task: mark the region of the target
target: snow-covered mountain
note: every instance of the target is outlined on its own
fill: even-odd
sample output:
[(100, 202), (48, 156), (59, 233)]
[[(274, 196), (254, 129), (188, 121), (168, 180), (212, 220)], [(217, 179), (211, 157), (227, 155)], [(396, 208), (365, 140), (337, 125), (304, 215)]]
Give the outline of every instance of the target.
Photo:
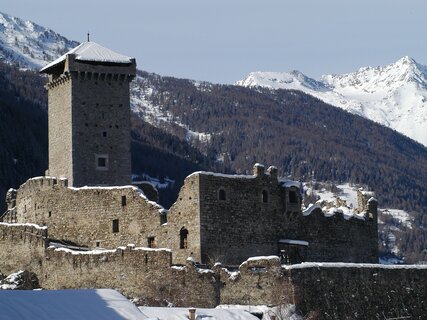
[(238, 86), (255, 87), (259, 86), (274, 89), (290, 89), (299, 90), (314, 96), (328, 103), (377, 122), (396, 130), (427, 146), (427, 67), (418, 63), (410, 57), (404, 57), (394, 63), (383, 67), (370, 67), (362, 68), (355, 72), (341, 75), (324, 75), (318, 80), (313, 79), (297, 71), (285, 72), (251, 72), (246, 79), (236, 82)]
[(0, 59), (5, 62), (17, 64), (23, 68), (34, 69), (39, 69), (47, 63), (52, 61), (72, 48), (78, 45), (78, 42), (69, 40), (50, 29), (43, 27), (32, 22), (23, 20), (0, 12)]

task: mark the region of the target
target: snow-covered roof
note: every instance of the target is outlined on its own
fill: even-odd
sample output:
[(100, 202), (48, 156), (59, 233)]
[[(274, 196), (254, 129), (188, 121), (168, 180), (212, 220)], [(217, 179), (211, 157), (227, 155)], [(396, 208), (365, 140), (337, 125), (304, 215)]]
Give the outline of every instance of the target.
[(110, 289), (86, 289), (84, 290), (48, 290), (38, 291), (26, 290), (0, 291), (0, 306), (2, 319), (37, 319), (41, 320), (62, 319), (126, 319), (141, 320), (147, 318), (138, 310), (139, 309), (117, 291)]
[(108, 63), (127, 64), (132, 63), (133, 58), (117, 53), (94, 42), (84, 42), (79, 45), (66, 53), (57, 59), (47, 65), (40, 70), (40, 72), (44, 72), (56, 65), (65, 61), (67, 55), (74, 54), (76, 60), (80, 61), (95, 62)]

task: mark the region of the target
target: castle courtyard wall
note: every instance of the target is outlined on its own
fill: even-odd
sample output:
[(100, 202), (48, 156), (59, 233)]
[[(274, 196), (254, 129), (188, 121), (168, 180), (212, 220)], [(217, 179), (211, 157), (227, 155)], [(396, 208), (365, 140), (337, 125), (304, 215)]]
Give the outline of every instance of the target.
[(47, 228), (34, 225), (29, 225), (0, 223), (0, 271), (5, 274), (11, 273), (20, 269), (32, 270), (34, 265), (36, 266), (43, 262), (46, 246), (47, 232)]
[(175, 266), (171, 264), (172, 258), (170, 250), (161, 249), (137, 248), (132, 245), (111, 250), (98, 250), (86, 252), (50, 247), (45, 250), (46, 229), (31, 225), (8, 224), (0, 223), (0, 271), (4, 273), (25, 269), (36, 273), (43, 288), (50, 289), (86, 288), (114, 288), (130, 298), (137, 298), (151, 305), (170, 302), (178, 306), (213, 307), (219, 304), (243, 304), (260, 305), (295, 304), (300, 314), (317, 316), (317, 319), (367, 319), (409, 317), (411, 319), (423, 319), (427, 311), (427, 291), (424, 286), (427, 275), (427, 266), (387, 266), (371, 264), (317, 263), (307, 263), (281, 267), (279, 258), (273, 256), (252, 258), (241, 264), (237, 270), (231, 271), (217, 265), (212, 269), (202, 269), (190, 259), (184, 266)]
[(326, 215), (319, 209), (314, 211), (309, 215), (304, 217), (300, 220), (298, 232), (298, 238), (307, 241), (309, 244), (306, 249), (306, 253), (304, 261), (323, 262), (353, 262), (378, 263), (378, 233), (376, 221), (367, 217), (359, 216), (354, 216), (349, 218), (338, 212), (330, 216)]
[(370, 264), (308, 263), (300, 265), (296, 265), (285, 268), (284, 274), (291, 278), (294, 287), (295, 303), (303, 315), (311, 314), (316, 315), (318, 319), (340, 319), (344, 320), (363, 319), (425, 319), (427, 312), (427, 291), (425, 286), (427, 277), (427, 265), (412, 265), (390, 266)]
[[(17, 193), (17, 223), (35, 223), (41, 225), (49, 226), (49, 238), (59, 240), (70, 241), (81, 246), (108, 248), (113, 248), (131, 243), (141, 246), (147, 246), (148, 237), (166, 232), (167, 225), (161, 225), (161, 215), (167, 211), (154, 202), (148, 201), (140, 190), (132, 186), (104, 188), (100, 187), (67, 188), (67, 180), (59, 180), (47, 177), (32, 178), (21, 186)], [(118, 220), (118, 230), (113, 230), (113, 220)]]

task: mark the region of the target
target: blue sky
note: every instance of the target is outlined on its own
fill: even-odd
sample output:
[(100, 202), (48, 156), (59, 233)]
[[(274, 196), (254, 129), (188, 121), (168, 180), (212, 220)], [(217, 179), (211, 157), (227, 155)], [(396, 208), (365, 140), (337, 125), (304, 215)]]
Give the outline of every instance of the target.
[(427, 1), (423, 0), (321, 0), (264, 0), (260, 1), (244, 0), (79, 0), (68, 1), (54, 0), (1, 0), (0, 11), (41, 24), (73, 40), (84, 41), (89, 29), (92, 40), (117, 51), (137, 58), (138, 68), (160, 74), (223, 83), (232, 83), (244, 77), (251, 71), (289, 71), (295, 69), (315, 78), (323, 74), (351, 72), (363, 66), (387, 65), (407, 54), (422, 64), (427, 64), (427, 42), (425, 38), (427, 23)]

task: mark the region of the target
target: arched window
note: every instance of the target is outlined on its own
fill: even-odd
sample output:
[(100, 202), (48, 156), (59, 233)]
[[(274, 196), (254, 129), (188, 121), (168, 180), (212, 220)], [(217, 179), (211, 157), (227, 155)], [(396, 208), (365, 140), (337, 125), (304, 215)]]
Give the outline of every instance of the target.
[(219, 200), (225, 201), (226, 199), (226, 193), (224, 189), (220, 189), (219, 192)]
[(268, 192), (265, 190), (263, 190), (262, 193), (262, 201), (263, 203), (267, 203), (268, 201)]
[(183, 227), (180, 231), (180, 249), (187, 249), (188, 247), (188, 230)]

